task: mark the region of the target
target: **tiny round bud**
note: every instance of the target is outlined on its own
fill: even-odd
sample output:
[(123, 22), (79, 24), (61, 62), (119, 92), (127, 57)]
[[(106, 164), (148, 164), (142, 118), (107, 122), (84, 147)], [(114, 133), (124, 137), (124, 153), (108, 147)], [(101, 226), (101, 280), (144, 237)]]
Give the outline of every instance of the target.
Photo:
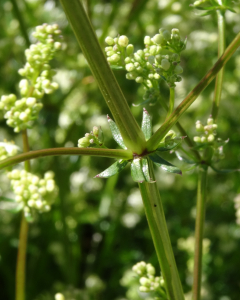
[(142, 83), (144, 80), (142, 79), (144, 78), (139, 76), (134, 80), (138, 83)]
[(108, 36), (107, 38), (106, 36), (105, 42), (110, 46), (111, 46), (115, 43), (114, 42), (113, 38), (112, 38)]
[(151, 42), (151, 37), (149, 36), (145, 36), (144, 39), (144, 44), (147, 45), (151, 45), (152, 41)]
[(213, 121), (214, 121), (212, 117), (209, 117), (207, 120), (207, 124), (209, 125), (213, 125)]
[(131, 71), (135, 70), (135, 67), (133, 63), (129, 63), (128, 65), (127, 63), (125, 67), (128, 72), (132, 72)]
[(164, 39), (163, 35), (159, 34), (157, 34), (153, 37), (152, 41), (153, 40), (156, 44), (161, 45), (165, 43), (165, 39)]
[(127, 36), (123, 35), (121, 36), (120, 36), (118, 40), (118, 44), (123, 47), (127, 47), (127, 46), (129, 42), (129, 40)]
[(112, 55), (112, 56), (107, 58), (108, 61), (111, 62), (116, 63), (117, 62), (121, 59), (119, 55), (117, 54), (116, 54)]
[(198, 136), (196, 136), (193, 138), (194, 142), (199, 143), (201, 143), (201, 138)]
[(170, 68), (171, 64), (170, 64), (169, 60), (165, 59), (162, 59), (161, 64), (162, 68), (166, 71)]
[(169, 41), (171, 39), (171, 35), (169, 31), (168, 30), (164, 30), (162, 33), (163, 36), (166, 41)]
[(177, 74), (181, 74), (183, 72), (183, 68), (179, 65), (177, 65), (174, 69), (174, 73)]
[(213, 142), (215, 138), (213, 134), (210, 134), (207, 139), (209, 143), (210, 142)]
[(65, 300), (65, 297), (62, 295), (64, 294), (58, 293), (55, 295), (55, 300)]

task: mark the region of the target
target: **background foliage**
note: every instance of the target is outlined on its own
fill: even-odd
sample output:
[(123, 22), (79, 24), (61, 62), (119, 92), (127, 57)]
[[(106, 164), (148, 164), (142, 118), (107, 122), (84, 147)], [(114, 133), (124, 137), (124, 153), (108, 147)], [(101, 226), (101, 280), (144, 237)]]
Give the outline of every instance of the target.
[[(27, 277), (27, 299), (52, 299), (55, 292), (64, 292), (75, 299), (141, 299), (136, 289), (127, 287), (134, 278), (126, 272), (138, 261), (144, 260), (158, 266), (157, 260), (137, 186), (132, 180), (128, 167), (120, 174), (106, 180), (92, 178), (113, 162), (108, 159), (71, 156), (44, 158), (32, 161), (32, 171), (42, 175), (48, 170), (54, 170), (59, 188), (59, 196), (50, 213), (40, 215), (30, 227), (28, 246)], [(52, 63), (57, 72), (56, 81), (61, 85), (59, 90), (43, 99), (44, 106), (34, 127), (29, 133), (31, 149), (35, 150), (44, 148), (76, 146), (78, 139), (95, 126), (102, 126), (105, 136), (105, 144), (111, 148), (116, 147), (107, 124), (106, 114), (110, 113), (72, 33), (58, 0), (18, 0), (18, 4), (28, 37), (36, 26), (43, 23), (58, 23), (64, 35), (64, 49)], [(191, 1), (124, 0), (112, 1), (85, 1), (91, 20), (103, 47), (105, 36), (127, 35), (136, 48), (142, 48), (144, 35), (154, 35), (162, 26), (168, 29), (179, 28), (182, 37), (188, 36), (188, 45), (182, 56), (183, 80), (176, 88), (177, 104), (181, 101), (202, 77), (217, 59), (217, 24), (215, 16), (200, 17), (189, 5)], [(204, 280), (205, 300), (238, 300), (240, 292), (239, 267), (240, 228), (235, 221), (234, 199), (240, 191), (238, 174), (221, 175), (209, 173), (205, 232), (209, 249), (204, 258)], [(156, 170), (156, 175), (162, 197), (171, 239), (185, 293), (190, 292), (192, 255), (189, 244), (184, 240), (193, 235), (196, 197), (197, 177), (195, 172), (185, 172), (182, 177)], [(18, 70), (24, 63), (24, 51), (27, 47), (24, 33), (13, 5), (15, 1), (1, 0), (0, 21), (0, 94), (16, 93), (19, 79)], [(240, 54), (238, 50), (225, 67), (223, 92), (218, 121), (218, 134), (224, 139), (231, 138), (225, 149), (226, 157), (218, 168), (239, 168), (240, 162), (239, 90), (240, 70)], [(0, 286), (2, 299), (14, 299), (14, 279), (20, 217), (0, 209)], [(214, 84), (212, 82), (180, 120), (192, 138), (195, 134), (195, 123), (198, 119), (205, 123), (211, 111)], [(126, 80), (124, 71), (116, 71), (115, 74), (130, 106), (141, 102), (144, 92), (135, 82)], [(237, 6), (237, 15), (227, 11), (227, 46), (240, 29), (239, 16), (240, 10)], [(21, 146), (21, 138), (8, 127), (0, 115), (0, 138), (11, 140)], [(164, 121), (165, 113), (160, 105), (146, 107), (153, 119), (154, 126), (158, 126)], [(10, 197), (9, 184), (4, 173), (1, 173), (1, 196)], [(140, 123), (142, 115), (142, 107), (132, 107), (132, 112)], [(168, 88), (162, 83), (162, 97), (168, 100)], [(174, 162), (174, 154), (167, 158)], [(4, 207), (0, 200), (0, 208)]]

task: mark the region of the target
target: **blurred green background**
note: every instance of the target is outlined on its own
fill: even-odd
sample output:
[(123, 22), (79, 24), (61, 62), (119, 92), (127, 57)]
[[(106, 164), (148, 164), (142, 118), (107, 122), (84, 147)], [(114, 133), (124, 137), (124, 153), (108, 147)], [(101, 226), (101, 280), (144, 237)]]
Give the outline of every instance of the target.
[[(92, 178), (114, 162), (110, 159), (71, 156), (42, 158), (32, 161), (32, 172), (42, 175), (48, 170), (53, 170), (59, 189), (59, 195), (50, 212), (39, 216), (30, 227), (27, 257), (27, 300), (52, 300), (56, 292), (63, 292), (68, 300), (125, 300), (138, 300), (145, 296), (138, 293), (134, 277), (129, 272), (133, 264), (142, 260), (152, 263), (160, 272), (137, 185), (131, 180), (129, 168), (108, 180)], [(107, 124), (106, 116), (109, 111), (83, 56), (58, 0), (18, 0), (17, 3), (30, 40), (34, 27), (43, 23), (58, 23), (64, 36), (63, 49), (51, 65), (57, 70), (56, 80), (61, 86), (55, 93), (43, 99), (44, 108), (29, 135), (31, 150), (47, 148), (76, 146), (78, 139), (95, 126), (101, 126), (104, 132), (106, 145), (110, 148), (116, 147)], [(217, 60), (217, 16), (200, 17), (189, 5), (192, 1), (150, 0), (129, 0), (105, 1), (89, 0), (84, 2), (89, 12), (90, 18), (103, 48), (105, 36), (127, 35), (136, 49), (142, 49), (144, 35), (155, 35), (162, 26), (168, 29), (179, 28), (182, 38), (188, 37), (187, 49), (183, 53), (181, 65), (184, 69), (183, 81), (176, 86), (176, 104), (180, 103)], [(209, 171), (205, 233), (206, 251), (204, 256), (203, 281), (204, 300), (240, 300), (240, 229), (236, 222), (234, 200), (240, 192), (240, 177), (238, 173), (220, 175)], [(196, 171), (186, 172), (181, 176), (164, 173), (156, 169), (156, 175), (165, 210), (170, 235), (186, 298), (192, 286), (192, 237), (194, 233), (197, 175)], [(0, 0), (0, 95), (14, 93), (18, 94), (18, 84), (20, 77), (17, 71), (25, 62), (24, 51), (27, 47), (13, 1)], [(218, 121), (218, 133), (221, 138), (230, 140), (225, 149), (226, 157), (217, 168), (240, 168), (240, 128), (239, 123), (240, 101), (239, 97), (240, 65), (240, 53), (239, 49), (225, 67), (223, 91)], [(0, 208), (0, 282), (1, 300), (14, 300), (15, 273), (20, 217)], [(195, 135), (195, 123), (198, 119), (205, 123), (211, 112), (211, 104), (215, 83), (211, 83), (180, 120), (191, 138)], [(136, 119), (141, 123), (142, 107), (131, 106), (142, 101), (144, 90), (135, 82), (126, 80), (124, 70), (114, 72)], [(235, 5), (238, 14), (226, 12), (226, 44), (230, 43), (240, 29), (239, 5)], [(22, 147), (21, 137), (6, 125), (4, 118), (0, 115), (0, 138), (11, 140)], [(152, 117), (155, 130), (164, 121), (165, 113), (159, 103), (154, 106), (145, 106)], [(1, 185), (0, 196), (11, 197), (10, 186), (5, 173), (0, 172)], [(162, 97), (167, 101), (169, 93), (168, 88), (162, 81), (161, 86)], [(169, 155), (169, 160), (184, 168), (174, 155)]]

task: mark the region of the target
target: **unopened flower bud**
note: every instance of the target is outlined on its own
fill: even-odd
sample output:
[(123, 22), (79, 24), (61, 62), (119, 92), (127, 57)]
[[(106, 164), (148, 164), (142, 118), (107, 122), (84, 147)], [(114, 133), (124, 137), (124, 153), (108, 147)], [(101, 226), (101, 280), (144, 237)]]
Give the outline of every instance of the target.
[(127, 46), (129, 42), (129, 40), (127, 36), (123, 35), (121, 36), (120, 36), (118, 40), (118, 44), (123, 47), (127, 47)]
[(145, 36), (144, 39), (144, 44), (147, 45), (151, 45), (152, 41), (151, 42), (151, 37), (149, 36)]
[(115, 43), (114, 42), (113, 38), (112, 38), (108, 36), (107, 38), (106, 36), (105, 42), (110, 46), (111, 46)]
[(153, 37), (152, 41), (153, 40), (156, 44), (161, 45), (165, 43), (165, 39), (164, 39), (163, 35), (159, 34), (157, 34)]
[(181, 74), (183, 72), (183, 68), (179, 65), (177, 65), (174, 69), (174, 73), (177, 74)]
[(169, 60), (165, 59), (162, 59), (161, 64), (162, 68), (166, 71), (170, 68), (171, 64), (170, 64)]

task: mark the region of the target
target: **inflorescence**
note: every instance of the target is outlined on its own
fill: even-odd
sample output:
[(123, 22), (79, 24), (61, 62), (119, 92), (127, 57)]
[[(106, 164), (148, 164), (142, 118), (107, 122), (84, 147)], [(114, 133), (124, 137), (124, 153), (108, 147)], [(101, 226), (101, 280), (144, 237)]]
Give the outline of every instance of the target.
[(143, 260), (132, 267), (132, 270), (138, 275), (139, 279), (140, 286), (139, 288), (140, 292), (149, 293), (153, 293), (153, 295), (157, 297), (153, 298), (156, 300), (161, 299), (161, 296), (165, 295), (164, 282), (164, 280), (162, 276), (155, 276), (156, 271), (154, 267), (150, 264), (146, 264)]
[(126, 78), (130, 80), (134, 80), (138, 83), (142, 83), (147, 88), (154, 88), (158, 89), (158, 83), (161, 78), (165, 80), (170, 87), (175, 87), (175, 82), (181, 81), (181, 77), (180, 75), (183, 71), (182, 67), (179, 65), (181, 52), (186, 48), (186, 39), (182, 40), (180, 37), (179, 30), (175, 28), (171, 30), (171, 34), (168, 30), (161, 28), (157, 34), (151, 38), (150, 36), (145, 36), (144, 41), (145, 47), (143, 50), (139, 50), (134, 53), (134, 46), (130, 44), (127, 36), (123, 35), (115, 38), (107, 37), (104, 41), (109, 45), (105, 49), (108, 61), (113, 68), (125, 68), (127, 72)]
[(192, 139), (197, 143), (199, 149), (204, 148), (210, 147), (213, 149), (213, 153), (215, 157), (217, 160), (222, 159), (226, 156), (224, 155), (223, 150), (223, 146), (229, 141), (224, 141), (220, 138), (216, 138), (217, 132), (216, 133), (217, 126), (214, 122), (213, 118), (210, 116), (207, 121), (207, 125), (204, 126), (199, 119), (196, 123), (196, 131), (200, 133), (202, 135), (200, 136), (196, 136)]
[(103, 133), (101, 127), (94, 126), (92, 131), (90, 133), (86, 133), (84, 137), (79, 139), (78, 142), (78, 146), (79, 148), (92, 146), (92, 147), (96, 146), (98, 147), (102, 147), (103, 145), (104, 138)]
[(58, 190), (55, 184), (54, 177), (54, 173), (50, 171), (46, 172), (43, 179), (24, 170), (21, 171), (16, 169), (8, 173), (8, 177), (11, 181), (11, 185), (14, 192), (16, 196), (15, 199), (17, 203), (21, 204), (24, 211), (26, 217), (32, 216), (34, 210), (41, 212), (46, 212), (50, 210), (55, 197), (56, 197)]
[(36, 100), (43, 97), (45, 93), (49, 94), (53, 92), (58, 88), (58, 84), (52, 80), (55, 73), (51, 68), (48, 61), (52, 60), (55, 54), (61, 47), (61, 42), (59, 41), (61, 37), (61, 32), (59, 29), (57, 24), (51, 25), (44, 24), (36, 27), (36, 31), (32, 35), (38, 40), (37, 44), (32, 44), (29, 49), (26, 49), (25, 53), (27, 62), (24, 67), (19, 70), (19, 74), (25, 78), (20, 81), (19, 84), (21, 99), (17, 100), (17, 96), (13, 94), (7, 95), (2, 95), (0, 103), (0, 109), (4, 111), (4, 118), (7, 119), (7, 124), (11, 127), (13, 127), (15, 132), (19, 132), (28, 128), (31, 128), (33, 120), (37, 118), (38, 114), (43, 105)]

